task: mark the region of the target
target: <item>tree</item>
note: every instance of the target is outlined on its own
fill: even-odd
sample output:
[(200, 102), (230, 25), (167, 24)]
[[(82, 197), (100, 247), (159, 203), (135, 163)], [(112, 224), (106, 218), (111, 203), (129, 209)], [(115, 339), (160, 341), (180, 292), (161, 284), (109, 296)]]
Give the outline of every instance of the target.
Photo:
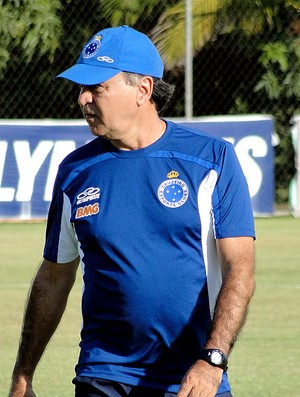
[[(10, 95), (0, 95), (0, 118), (81, 118), (76, 102), (77, 87), (66, 82), (52, 83), (53, 77), (76, 61), (79, 49), (99, 28), (127, 24), (150, 35), (158, 47), (167, 66), (165, 76), (168, 81), (176, 84), (176, 95), (166, 115), (170, 117), (184, 117), (184, 74), (185, 36), (185, 0), (92, 0), (88, 2), (80, 0), (0, 0), (0, 76), (2, 89)], [(300, 22), (300, 0), (193, 0), (194, 90), (194, 116), (245, 113), (269, 113), (275, 117), (277, 133), (281, 139), (280, 145), (276, 147), (277, 181), (286, 187), (293, 171), (293, 152), (288, 131), (290, 118), (299, 110), (300, 88), (300, 56), (299, 52)]]
[[(151, 37), (162, 55), (167, 68), (171, 69), (172, 67), (183, 64), (185, 53), (185, 0), (180, 0), (164, 12), (159, 19), (157, 24), (151, 33)], [(199, 0), (193, 0), (192, 5), (192, 12), (193, 28), (192, 37), (194, 53), (196, 53), (209, 41), (214, 37), (216, 31), (217, 13), (222, 7), (222, 1), (218, 0), (205, 1)]]
[[(193, 35), (193, 45), (195, 53), (199, 52), (207, 42), (214, 39), (221, 34), (227, 34), (233, 31), (240, 31), (248, 36), (257, 35), (267, 30), (280, 32), (284, 29), (281, 12), (288, 10), (292, 13), (296, 14), (300, 9), (300, 4), (299, 0), (215, 0), (206, 1), (198, 0), (193, 0), (192, 5)], [(163, 57), (167, 65), (171, 68), (175, 65), (183, 61), (185, 50), (185, 43), (184, 39), (185, 29), (185, 0), (180, 0), (172, 6), (167, 8), (165, 12), (160, 17), (157, 24), (152, 33), (152, 37)]]
[[(274, 116), (276, 124), (276, 131), (281, 141), (276, 148), (276, 197), (278, 202), (287, 201), (289, 182), (294, 172), (294, 152), (289, 131), (290, 118), (300, 111), (300, 55), (299, 47), (300, 41), (300, 0), (225, 0), (205, 2), (193, 0), (193, 42), (195, 57), (195, 69), (202, 70), (195, 84), (195, 114), (200, 109), (209, 115), (209, 101), (212, 97), (218, 99), (212, 103), (211, 108), (218, 112), (218, 108), (223, 113), (268, 113)], [(184, 52), (184, 0), (181, 0), (172, 7), (168, 8), (159, 20), (153, 32), (153, 38), (170, 68), (182, 63)], [(232, 47), (232, 67), (239, 62), (236, 53), (243, 59), (252, 59), (249, 63), (256, 72), (256, 77), (250, 75), (250, 68), (234, 69), (238, 83), (238, 87), (233, 79), (227, 81), (231, 83), (226, 86), (226, 77), (223, 73), (226, 56), (220, 57), (216, 49), (221, 41), (224, 54), (229, 54)], [(219, 107), (219, 99), (224, 91), (227, 98), (227, 104), (233, 101), (230, 108)], [(214, 81), (205, 74), (206, 80), (201, 78), (207, 70), (214, 76)], [(205, 62), (206, 67), (202, 68), (205, 59), (214, 60)], [(248, 41), (250, 37), (255, 37), (255, 42)], [(219, 62), (224, 67), (216, 70)], [(175, 36), (177, 45), (172, 45)], [(205, 92), (206, 81), (208, 81), (208, 87)], [(218, 92), (213, 89), (217, 86)]]
[(159, 16), (173, 4), (174, 4), (174, 0), (166, 0), (162, 2), (161, 0), (100, 0), (102, 14), (111, 26), (127, 25), (149, 34), (150, 29), (155, 26), (158, 20)]
[(59, 0), (16, 0), (6, 1), (2, 0), (0, 3), (0, 30), (1, 34), (0, 49), (0, 77), (2, 76), (17, 46), (21, 46), (24, 58), (29, 63), (34, 56), (39, 57), (46, 55), (50, 61), (53, 60), (54, 54), (60, 44), (62, 32), (62, 22), (58, 14), (61, 9), (61, 4)]

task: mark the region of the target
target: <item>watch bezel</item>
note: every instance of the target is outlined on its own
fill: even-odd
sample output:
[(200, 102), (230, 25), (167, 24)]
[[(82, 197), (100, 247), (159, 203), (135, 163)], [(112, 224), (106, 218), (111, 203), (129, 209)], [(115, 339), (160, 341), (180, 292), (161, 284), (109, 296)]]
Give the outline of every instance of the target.
[(221, 363), (224, 361), (224, 357), (223, 356), (219, 351), (215, 350), (210, 354), (210, 358), (212, 362), (213, 363), (217, 365), (223, 364)]

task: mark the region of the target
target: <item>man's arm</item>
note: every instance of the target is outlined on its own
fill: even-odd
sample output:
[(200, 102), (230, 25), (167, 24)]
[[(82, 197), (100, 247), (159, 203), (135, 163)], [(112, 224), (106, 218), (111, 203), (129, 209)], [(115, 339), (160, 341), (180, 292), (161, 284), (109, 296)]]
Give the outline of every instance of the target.
[[(217, 300), (211, 330), (205, 348), (213, 348), (222, 350), (227, 356), (233, 347), (239, 333), (245, 322), (249, 303), (253, 295), (255, 287), (254, 272), (254, 245), (252, 237), (237, 237), (217, 240), (217, 246), (222, 268), (222, 286)], [(222, 378), (223, 370), (217, 367), (214, 367), (202, 360), (198, 360), (190, 369), (185, 376), (182, 383), (177, 397), (215, 397)]]
[(34, 397), (35, 395), (32, 389), (32, 379), (37, 365), (51, 337), (57, 328), (66, 306), (68, 297), (75, 280), (79, 260), (78, 258), (73, 261), (66, 264), (58, 264), (44, 260), (39, 269), (32, 284), (25, 312), (22, 333), (16, 362), (13, 373), (11, 389), (8, 397)]

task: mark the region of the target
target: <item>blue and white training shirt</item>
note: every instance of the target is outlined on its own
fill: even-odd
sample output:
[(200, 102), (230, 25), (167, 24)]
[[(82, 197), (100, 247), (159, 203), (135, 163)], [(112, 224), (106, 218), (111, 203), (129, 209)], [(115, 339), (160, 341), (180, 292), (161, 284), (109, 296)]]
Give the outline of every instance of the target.
[[(144, 149), (132, 151), (120, 151), (107, 140), (97, 138), (67, 156), (59, 168), (49, 214), (44, 259), (63, 264), (81, 256), (84, 286), (82, 300), (83, 325), (81, 335), (79, 363), (76, 367), (77, 376), (96, 377), (125, 383), (177, 392), (184, 374), (199, 357), (199, 352), (205, 344), (221, 282), (221, 272), (216, 250), (215, 239), (240, 236), (254, 236), (254, 225), (247, 184), (231, 143), (204, 135), (167, 121), (167, 130), (159, 140)], [(218, 393), (230, 390), (226, 372)]]

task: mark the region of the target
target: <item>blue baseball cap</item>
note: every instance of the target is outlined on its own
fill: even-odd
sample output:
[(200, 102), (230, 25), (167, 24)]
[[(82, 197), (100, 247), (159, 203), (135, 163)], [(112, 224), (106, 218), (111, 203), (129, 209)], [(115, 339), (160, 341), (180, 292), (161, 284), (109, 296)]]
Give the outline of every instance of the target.
[(57, 76), (55, 78), (64, 78), (78, 84), (87, 85), (99, 84), (111, 78), (122, 71), (135, 73), (160, 78), (162, 77), (164, 68), (162, 60), (155, 46), (149, 38), (144, 34), (124, 25), (117, 27), (104, 29), (93, 36), (83, 48), (77, 61), (77, 63)]

